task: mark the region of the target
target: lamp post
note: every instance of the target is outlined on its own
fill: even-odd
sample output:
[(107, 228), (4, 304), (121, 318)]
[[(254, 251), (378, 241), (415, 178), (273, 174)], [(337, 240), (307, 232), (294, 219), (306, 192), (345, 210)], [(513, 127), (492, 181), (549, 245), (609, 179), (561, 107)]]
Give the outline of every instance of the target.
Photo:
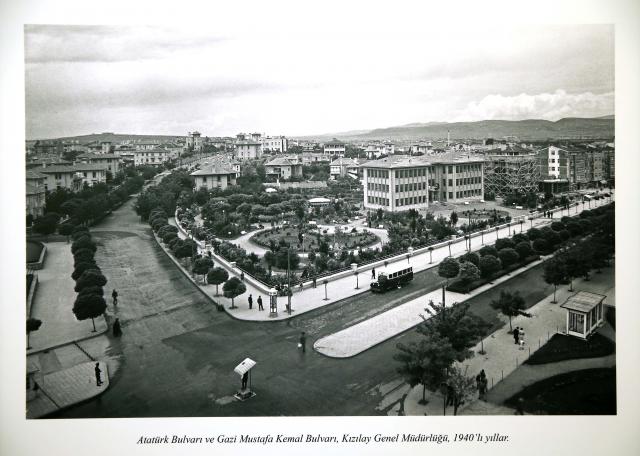
[(269, 294), (270, 304), (270, 313), (268, 317), (273, 318), (277, 317), (277, 292), (275, 288), (271, 288), (268, 293)]
[(291, 306), (291, 297), (292, 293), (291, 288), (291, 282), (290, 261), (290, 245), (287, 249), (287, 277), (288, 281), (287, 294), (287, 310), (289, 315), (290, 315), (292, 311)]
[(407, 250), (408, 251), (407, 256), (407, 262), (410, 263), (410, 259), (412, 254), (414, 250), (413, 247), (409, 246)]
[(521, 234), (523, 230), (523, 226), (524, 220), (522, 219), (521, 218), (519, 222), (520, 226), (520, 232)]
[(327, 288), (328, 280), (326, 279), (324, 279), (323, 282), (325, 290), (325, 298), (322, 300), (329, 300), (329, 298), (327, 296)]
[(500, 239), (499, 238), (499, 226), (496, 226), (495, 228), (496, 236), (496, 240)]
[(484, 229), (482, 229), (481, 232), (481, 245), (484, 245), (483, 237), (484, 233)]
[(358, 267), (357, 263), (351, 263), (351, 268), (353, 271), (354, 275), (356, 278), (356, 285), (355, 290), (359, 289), (359, 274)]
[(430, 259), (429, 264), (432, 264), (432, 257), (433, 247), (431, 246), (430, 245), (428, 249), (429, 251)]
[(451, 254), (451, 241), (449, 241), (448, 244), (449, 253), (449, 257), (453, 256)]

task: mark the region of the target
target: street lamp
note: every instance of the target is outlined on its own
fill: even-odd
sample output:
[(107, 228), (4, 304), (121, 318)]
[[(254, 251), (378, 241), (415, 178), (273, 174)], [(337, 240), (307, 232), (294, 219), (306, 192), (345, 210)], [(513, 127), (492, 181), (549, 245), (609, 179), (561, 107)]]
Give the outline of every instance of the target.
[(414, 250), (413, 247), (409, 246), (407, 250), (408, 251), (407, 256), (407, 262), (410, 263), (410, 258)]
[(322, 300), (329, 300), (329, 298), (327, 296), (327, 288), (328, 280), (326, 279), (324, 279), (323, 282), (325, 290), (325, 298)]
[(499, 226), (496, 226), (495, 228), (496, 236), (496, 240), (500, 239), (499, 238)]
[(429, 264), (432, 264), (432, 257), (433, 247), (431, 246), (429, 246), (428, 251), (429, 249), (430, 259)]
[(521, 218), (519, 222), (520, 226), (520, 232), (521, 234), (523, 230), (523, 226), (524, 220), (522, 219)]
[(448, 244), (449, 253), (449, 257), (453, 256), (451, 254), (451, 241), (449, 241)]

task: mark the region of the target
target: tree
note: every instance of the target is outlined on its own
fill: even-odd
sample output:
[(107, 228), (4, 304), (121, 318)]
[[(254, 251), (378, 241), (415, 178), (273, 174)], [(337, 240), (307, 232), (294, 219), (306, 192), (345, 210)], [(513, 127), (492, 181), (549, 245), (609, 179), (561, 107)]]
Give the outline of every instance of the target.
[(480, 259), (480, 263), (479, 265), (482, 277), (487, 278), (491, 277), (495, 273), (501, 269), (502, 269), (502, 264), (500, 260), (496, 257), (492, 255), (485, 255)]
[(94, 318), (95, 318), (101, 315), (105, 312), (107, 306), (103, 297), (96, 294), (86, 294), (80, 293), (77, 297), (74, 303), (73, 310), (72, 308), (74, 314), (79, 321), (85, 320), (89, 318), (92, 320), (93, 328), (93, 332), (96, 331)]
[(496, 257), (498, 256), (498, 252), (496, 248), (492, 246), (483, 246), (479, 251), (480, 256), (483, 257), (489, 255)]
[(74, 226), (70, 223), (62, 223), (58, 228), (59, 235), (60, 234), (66, 236), (67, 240), (67, 244), (69, 242), (69, 238), (73, 231)]
[(452, 257), (448, 257), (441, 261), (438, 268), (438, 272), (439, 276), (446, 279), (446, 286), (448, 286), (449, 279), (454, 278), (459, 274), (460, 270), (460, 265), (457, 259)]
[(454, 211), (452, 211), (450, 215), (450, 222), (452, 226), (455, 226), (457, 224), (458, 220), (458, 216), (456, 212)]
[(525, 308), (525, 301), (519, 294), (517, 291), (513, 293), (509, 291), (502, 290), (499, 299), (491, 301), (491, 306), (495, 309), (499, 310), (501, 313), (509, 318), (510, 330), (509, 332), (513, 332), (512, 323), (512, 317), (519, 315), (526, 315), (523, 311)]
[(453, 397), (454, 415), (457, 415), (458, 408), (463, 403), (471, 400), (474, 396), (477, 389), (477, 386), (474, 378), (468, 377), (456, 366), (452, 366), (449, 370), (447, 384), (453, 392)]
[(477, 266), (479, 265), (480, 257), (477, 253), (473, 252), (468, 252), (459, 257), (459, 259), (460, 263), (467, 262), (469, 262)]
[(394, 355), (394, 359), (402, 364), (397, 370), (411, 386), (422, 384), (423, 388), (422, 404), (427, 403), (425, 395), (427, 388), (434, 390), (445, 380), (447, 370), (453, 363), (455, 359), (455, 352), (449, 341), (435, 332), (430, 332), (418, 341), (407, 344), (397, 344), (397, 349), (401, 352)]
[(540, 238), (536, 238), (533, 242), (533, 250), (541, 254), (545, 254), (549, 252), (550, 250), (549, 243), (544, 239)]
[(87, 287), (96, 285), (98, 286), (102, 286), (106, 285), (107, 281), (103, 274), (98, 270), (91, 270), (91, 269), (83, 272), (76, 282), (76, 286), (74, 288), (75, 291), (78, 292)]
[(499, 257), (502, 263), (503, 267), (508, 267), (513, 264), (517, 263), (520, 257), (516, 251), (512, 248), (504, 248), (499, 251)]
[(101, 271), (95, 262), (96, 261), (83, 261), (77, 263), (71, 276), (73, 280), (78, 280), (83, 273), (87, 270), (94, 270)]
[(194, 274), (202, 275), (204, 281), (204, 275), (211, 269), (213, 265), (213, 261), (207, 257), (202, 257), (204, 258), (199, 258), (195, 260), (194, 264), (192, 269)]
[(43, 216), (38, 218), (34, 222), (32, 229), (35, 232), (47, 236), (55, 232), (59, 218), (60, 218), (58, 214), (52, 213), (48, 213)]
[(476, 265), (468, 261), (460, 263), (460, 271), (459, 273), (461, 282), (466, 285), (480, 278), (480, 270)]
[(224, 296), (231, 299), (232, 301), (231, 309), (235, 309), (234, 298), (246, 292), (246, 286), (241, 280), (236, 277), (232, 277), (224, 283), (223, 288), (223, 292)]
[(219, 296), (218, 290), (218, 286), (226, 281), (229, 277), (227, 270), (220, 267), (217, 267), (210, 270), (207, 274), (206, 278), (208, 284), (212, 284), (216, 285), (216, 296)]
[(556, 294), (557, 286), (566, 282), (568, 278), (567, 275), (566, 265), (563, 258), (557, 256), (545, 262), (543, 273), (543, 277), (546, 283), (554, 285), (554, 292), (553, 303), (557, 303), (556, 298)]
[(30, 335), (31, 332), (36, 331), (39, 329), (42, 324), (42, 321), (38, 319), (34, 318), (28, 318), (26, 321), (27, 343), (27, 349), (31, 348), (30, 345), (29, 339)]
[(532, 255), (533, 251), (532, 249), (529, 241), (522, 241), (515, 245), (515, 250), (519, 256), (521, 261), (523, 261), (528, 257)]
[(496, 240), (495, 244), (495, 248), (498, 252), (506, 248), (511, 248), (512, 250), (515, 246), (515, 242), (511, 239), (507, 238), (504, 238)]
[(531, 228), (527, 231), (527, 235), (529, 239), (529, 240), (534, 241), (539, 238), (541, 238), (542, 234), (539, 229), (535, 228)]
[(94, 254), (97, 249), (95, 243), (87, 236), (83, 236), (77, 240), (72, 243), (71, 248), (72, 253), (75, 254), (76, 250), (85, 249), (91, 250)]
[(282, 269), (286, 269), (290, 266), (291, 269), (296, 269), (300, 262), (300, 256), (296, 252), (289, 248), (280, 248), (276, 253), (276, 263), (277, 267)]

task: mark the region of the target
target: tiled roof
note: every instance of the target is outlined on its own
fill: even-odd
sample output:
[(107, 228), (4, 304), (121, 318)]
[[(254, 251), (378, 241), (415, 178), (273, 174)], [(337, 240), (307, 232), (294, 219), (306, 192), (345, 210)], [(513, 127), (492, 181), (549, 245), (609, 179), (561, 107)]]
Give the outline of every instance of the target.
[(332, 140), (325, 143), (325, 145), (340, 145), (344, 146), (345, 144), (345, 143), (335, 138), (332, 139)]
[(107, 166), (102, 164), (92, 163), (84, 164), (86, 163), (78, 163), (74, 165), (57, 165), (47, 166), (42, 168), (38, 168), (38, 172), (46, 174), (53, 173), (68, 173), (88, 171), (104, 171), (109, 170)]
[(284, 157), (277, 157), (266, 163), (265, 162), (265, 166), (291, 166), (298, 165), (301, 163), (298, 163), (296, 159)]
[(358, 166), (356, 162), (349, 158), (338, 158), (330, 163), (332, 164), (330, 165), (341, 166)]
[(41, 173), (37, 171), (30, 170), (26, 170), (26, 178), (27, 180), (46, 179), (47, 177), (46, 175)]
[(236, 172), (230, 168), (229, 168), (227, 164), (223, 163), (217, 163), (208, 166), (200, 170), (194, 172), (189, 175), (194, 176), (201, 176), (214, 175), (235, 174)]

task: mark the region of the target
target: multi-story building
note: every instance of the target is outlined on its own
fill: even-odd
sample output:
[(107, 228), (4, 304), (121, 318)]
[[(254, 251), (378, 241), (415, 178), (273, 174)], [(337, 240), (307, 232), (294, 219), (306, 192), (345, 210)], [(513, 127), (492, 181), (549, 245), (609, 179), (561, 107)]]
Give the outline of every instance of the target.
[(383, 143), (371, 143), (366, 146), (365, 151), (369, 159), (378, 158), (383, 155), (394, 155), (395, 151), (395, 144), (388, 142)]
[(359, 166), (355, 161), (349, 158), (338, 158), (330, 163), (330, 175), (331, 179), (335, 179), (338, 177), (344, 177), (348, 176), (358, 179), (358, 170)]
[(138, 140), (132, 145), (136, 148), (134, 149), (140, 151), (145, 150), (152, 150), (158, 148), (160, 144), (159, 141), (155, 140)]
[(263, 152), (268, 153), (286, 153), (288, 149), (288, 142), (287, 138), (283, 136), (277, 137), (265, 137), (261, 139), (262, 144), (262, 148)]
[(299, 177), (303, 175), (302, 164), (297, 157), (278, 157), (264, 164), (266, 177), (270, 177), (273, 179), (288, 179), (292, 177)]
[(486, 151), (485, 156), (485, 193), (501, 197), (505, 197), (513, 193), (526, 194), (538, 191), (539, 183), (541, 179), (539, 163), (537, 153), (517, 147), (501, 149), (494, 149)]
[(139, 150), (134, 151), (134, 166), (145, 165), (159, 166), (161, 165), (169, 160), (169, 151), (163, 149), (157, 149)]
[(229, 186), (236, 185), (236, 171), (230, 167), (225, 163), (215, 163), (195, 172), (191, 173), (195, 181), (195, 189), (204, 188), (209, 190), (216, 189), (224, 190)]
[(323, 152), (325, 155), (332, 156), (344, 157), (346, 150), (346, 144), (340, 141), (334, 138), (323, 145)]
[(399, 156), (370, 161), (362, 164), (364, 189), (364, 207), (371, 210), (381, 209), (392, 212), (406, 211), (412, 209), (420, 210), (427, 209), (430, 202), (436, 201), (459, 202), (484, 199), (483, 157), (451, 152), (440, 156), (418, 157)]
[(85, 184), (91, 186), (97, 183), (105, 183), (107, 170), (106, 165), (90, 163), (79, 163), (70, 165), (62, 165), (44, 166), (33, 170), (48, 176), (45, 182), (45, 190), (50, 191), (60, 188), (65, 188), (69, 190), (76, 191), (80, 190)]
[(301, 155), (303, 165), (320, 164), (326, 164), (331, 161), (331, 157), (322, 153), (318, 152), (303, 152)]
[(203, 141), (200, 132), (196, 131), (193, 132), (189, 132), (186, 138), (186, 149), (191, 150), (195, 152), (201, 152), (203, 148)]
[(262, 157), (262, 143), (255, 141), (237, 141), (235, 147), (236, 145), (235, 154), (235, 158), (242, 160), (256, 159)]
[(599, 184), (607, 178), (607, 158), (606, 153), (600, 150), (592, 150), (575, 147), (560, 148), (555, 146), (550, 146), (537, 151), (539, 162), (541, 179), (546, 182), (551, 182), (552, 180), (567, 181), (571, 189), (576, 189), (595, 184)]
[(105, 165), (108, 171), (115, 175), (119, 171), (121, 158), (119, 155), (104, 153), (106, 154), (86, 154), (78, 156), (77, 160), (82, 163), (89, 163), (100, 164)]
[(47, 175), (37, 172), (38, 171), (26, 170), (26, 215), (30, 214), (34, 217), (43, 216), (46, 202), (46, 192), (45, 183), (47, 179)]
[(605, 178), (610, 182), (615, 181), (615, 149), (611, 148), (604, 149), (604, 158)]

